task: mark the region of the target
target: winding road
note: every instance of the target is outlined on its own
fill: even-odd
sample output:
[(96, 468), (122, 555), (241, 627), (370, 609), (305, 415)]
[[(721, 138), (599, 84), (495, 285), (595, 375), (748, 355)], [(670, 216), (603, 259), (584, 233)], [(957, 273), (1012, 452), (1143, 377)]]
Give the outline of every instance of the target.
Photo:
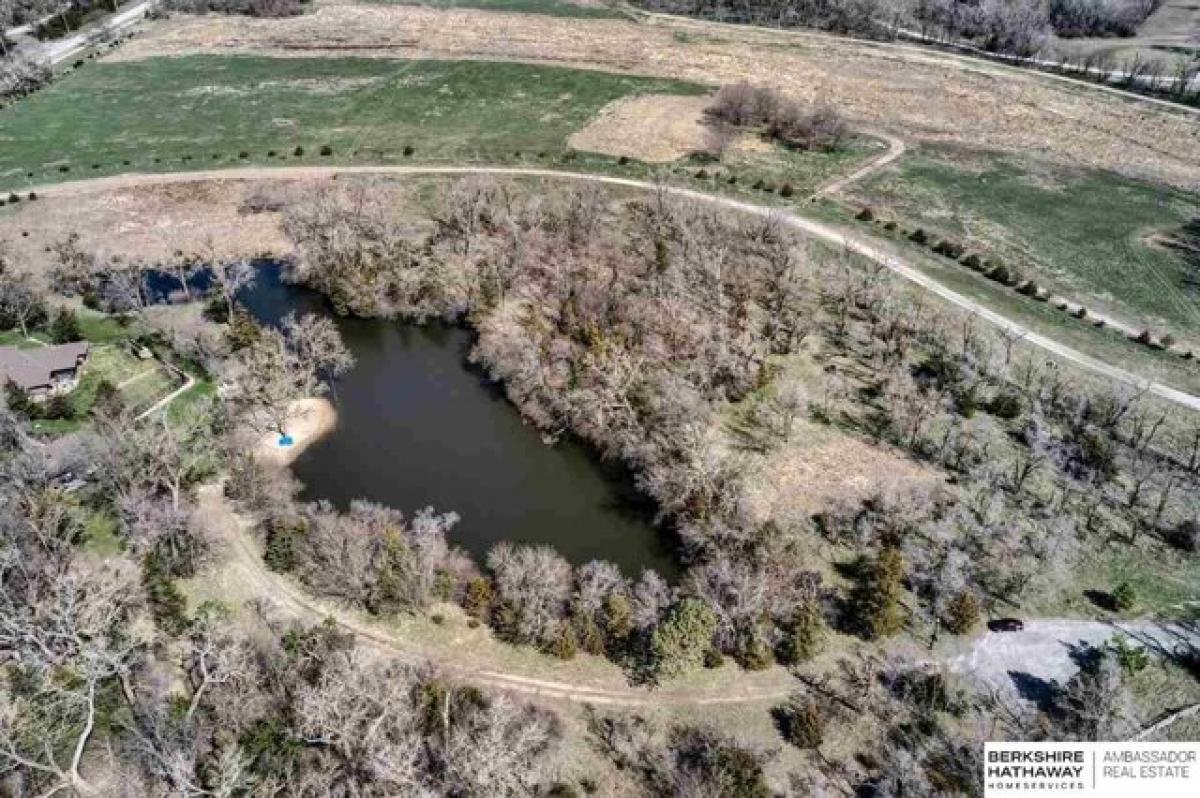
[[(776, 208), (686, 188), (626, 178), (538, 168), (473, 166), (375, 166), (252, 167), (157, 174), (130, 174), (34, 187), (38, 195), (46, 198), (84, 194), (138, 186), (182, 184), (221, 180), (241, 180), (334, 178), (339, 175), (424, 176), (464, 176), (531, 177), (586, 182), (644, 191), (664, 190), (672, 195), (758, 217), (775, 216), (786, 226), (802, 234), (856, 254), (885, 267), (897, 275), (1031, 345), (1094, 374), (1143, 389), (1179, 406), (1200, 411), (1200, 397), (1143, 377), (1036, 332), (951, 289), (933, 277), (871, 243), (866, 237), (849, 234), (827, 224)], [(889, 152), (850, 176), (857, 181), (899, 157), (895, 143), (889, 142)], [(851, 180), (839, 181), (842, 188)]]
[[(349, 610), (312, 597), (288, 577), (268, 570), (246, 520), (234, 513), (218, 484), (209, 484), (198, 490), (199, 513), (216, 551), (221, 552), (218, 589), (225, 595), (259, 602), (284, 618), (311, 624), (332, 620), (339, 628), (354, 635), (361, 644), (387, 656), (418, 664), (431, 663), (455, 677), (489, 688), (523, 694), (535, 699), (617, 707), (688, 706), (695, 707), (776, 703), (789, 697), (800, 684), (781, 666), (754, 673), (733, 669), (717, 684), (699, 687), (654, 689), (609, 683), (547, 679), (464, 662), (487, 660), (485, 653), (465, 643), (460, 646), (429, 644), (403, 638)], [(1065, 684), (1080, 667), (1080, 656), (1087, 647), (1102, 647), (1119, 634), (1153, 652), (1172, 653), (1182, 646), (1200, 647), (1200, 629), (1196, 625), (1048, 619), (1027, 622), (1024, 631), (1003, 633), (986, 632), (974, 640), (968, 652), (943, 661), (951, 670), (971, 677), (1012, 698), (1036, 702), (1041, 694)]]
[[(698, 706), (778, 702), (794, 691), (798, 683), (780, 667), (757, 673), (735, 670), (717, 686), (682, 689), (655, 689), (539, 678), (528, 675), (501, 671), (484, 665), (466, 665), (462, 662), (485, 659), (478, 650), (448, 650), (398, 638), (380, 625), (363, 620), (355, 613), (312, 597), (287, 577), (266, 569), (259, 545), (251, 534), (244, 519), (235, 514), (224, 497), (221, 485), (209, 484), (198, 489), (198, 514), (222, 559), (218, 566), (220, 588), (224, 595), (235, 595), (265, 603), (275, 613), (300, 622), (319, 623), (332, 619), (340, 629), (353, 634), (360, 643), (380, 653), (416, 664), (435, 663), (440, 670), (478, 685), (519, 693), (540, 699), (609, 706), (644, 707), (671, 705)], [(621, 679), (614, 673), (613, 683)]]
[[(69, 35), (33, 45), (51, 66), (58, 64), (77, 54), (106, 36), (118, 33), (142, 21), (149, 13), (156, 0), (142, 0), (119, 9), (110, 16)], [(37, 24), (53, 19), (53, 14), (35, 23), (31, 23), (10, 29), (4, 35), (9, 38), (32, 35)]]

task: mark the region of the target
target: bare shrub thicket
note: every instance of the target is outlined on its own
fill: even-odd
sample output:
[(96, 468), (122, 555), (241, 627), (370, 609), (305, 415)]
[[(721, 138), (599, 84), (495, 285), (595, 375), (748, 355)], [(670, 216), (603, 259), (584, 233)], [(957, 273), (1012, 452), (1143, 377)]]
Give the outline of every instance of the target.
[(963, 2), (959, 0), (917, 0), (913, 8), (913, 15), (927, 33), (936, 33), (953, 40), (969, 40), (988, 50), (1024, 56), (1036, 55), (1044, 47), (1050, 31), (1046, 0), (983, 0)]
[(1136, 35), (1139, 26), (1162, 5), (1163, 0), (1049, 0), (1049, 21), (1055, 33), (1062, 37), (1096, 37), (1111, 36), (1126, 37)]
[(760, 128), (765, 135), (801, 149), (834, 150), (842, 143), (847, 133), (847, 126), (839, 113), (827, 104), (808, 107), (787, 97), (777, 90), (743, 82), (723, 87), (705, 112), (718, 123), (739, 127)]
[(936, 32), (948, 38), (971, 40), (992, 51), (1027, 56), (1035, 55), (1044, 47), (1051, 33), (1065, 37), (1133, 36), (1140, 25), (1162, 4), (1160, 0), (1028, 0), (916, 0), (912, 13), (927, 33)]
[(290, 206), (285, 217), (285, 230), (296, 243), (298, 251), (294, 267), (294, 278), (326, 293), (339, 313), (363, 316), (391, 316), (398, 305), (409, 310), (419, 298), (414, 293), (418, 281), (412, 276), (420, 268), (406, 231), (395, 214), (366, 187), (361, 186), (348, 192), (326, 187), (311, 194), (298, 204)]
[(707, 725), (664, 727), (654, 721), (638, 715), (625, 716), (588, 711), (588, 731), (598, 749), (621, 769), (635, 774), (650, 795), (735, 795), (747, 798), (765, 798), (772, 794), (764, 775), (764, 766), (771, 755), (750, 748)]
[(29, 94), (48, 84), (53, 76), (48, 64), (22, 54), (18, 54), (5, 58), (0, 58), (0, 99), (18, 98)]
[(421, 610), (438, 598), (453, 598), (439, 593), (441, 579), (447, 575), (458, 577), (463, 556), (451, 550), (445, 536), (459, 519), (452, 513), (438, 515), (427, 507), (408, 520), (398, 511), (363, 501), (355, 501), (344, 514), (323, 503), (304, 506), (298, 514), (273, 518), (267, 532), (268, 563), (277, 569), (290, 571), (318, 593), (347, 601), (376, 613)]

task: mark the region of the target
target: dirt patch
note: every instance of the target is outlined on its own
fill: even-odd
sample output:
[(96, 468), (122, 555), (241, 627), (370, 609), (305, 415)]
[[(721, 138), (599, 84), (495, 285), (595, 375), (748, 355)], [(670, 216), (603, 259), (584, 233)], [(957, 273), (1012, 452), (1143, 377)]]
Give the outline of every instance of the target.
[(23, 203), (18, 212), (0, 219), (0, 238), (9, 241), (21, 263), (39, 271), (56, 262), (48, 248), (71, 233), (79, 234), (81, 247), (103, 258), (120, 257), (158, 264), (173, 259), (178, 252), (211, 254), (224, 259), (278, 255), (290, 251), (290, 244), (280, 231), (277, 213), (254, 214), (242, 212), (247, 199), (261, 189), (255, 182), (217, 180), (206, 183), (140, 186), (62, 197), (46, 197), (39, 201)]
[(568, 144), (575, 149), (620, 157), (624, 156), (650, 163), (664, 163), (676, 160), (700, 149), (704, 143), (706, 132), (703, 122), (703, 112), (710, 100), (704, 97), (684, 97), (668, 95), (645, 95), (620, 99), (604, 107), (593, 121), (570, 137)]
[[(79, 192), (58, 192), (49, 188), (37, 202), (24, 202), (15, 212), (0, 216), (0, 241), (7, 241), (19, 265), (32, 271), (44, 271), (58, 262), (51, 247), (74, 232), (80, 236), (80, 247), (102, 259), (117, 257), (149, 264), (169, 262), (182, 253), (222, 259), (287, 257), (293, 248), (281, 227), (281, 210), (312, 190), (313, 185), (330, 177), (296, 177), (289, 179), (223, 179), (217, 171), (211, 180), (164, 184), (122, 185), (123, 177), (98, 178)], [(339, 181), (368, 180), (396, 204), (412, 202), (420, 181), (344, 176)]]
[(256, 444), (255, 455), (259, 460), (278, 466), (290, 465), (309, 447), (334, 429), (338, 415), (332, 404), (325, 397), (314, 397), (297, 401), (289, 408), (288, 419), (284, 426), (288, 439), (287, 445), (282, 445), (280, 436), (274, 432), (264, 434)]
[(910, 142), (955, 143), (1008, 152), (1037, 152), (1061, 162), (1097, 167), (1183, 186), (1200, 185), (1200, 138), (1194, 136), (1196, 117), (1038, 75), (909, 46), (862, 42), (817, 34), (737, 28), (675, 20), (563, 19), (548, 16), (487, 13), (472, 10), (332, 4), (297, 18), (270, 20), (213, 16), (178, 18), (152, 24), (147, 33), (114, 52), (109, 59), (135, 59), (158, 55), (239, 53), (282, 56), (344, 56), (347, 45), (360, 57), (479, 59), (552, 64), (682, 79), (715, 85), (745, 79), (776, 86), (804, 102), (820, 98), (838, 107), (858, 126), (890, 130)]
[(812, 424), (804, 424), (795, 434), (796, 445), (781, 447), (764, 460), (749, 491), (747, 507), (754, 517), (764, 522), (769, 519), (785, 525), (804, 524), (814, 515), (841, 504), (858, 502), (879, 494), (893, 495), (932, 489), (943, 481), (933, 469), (923, 466), (897, 452)]

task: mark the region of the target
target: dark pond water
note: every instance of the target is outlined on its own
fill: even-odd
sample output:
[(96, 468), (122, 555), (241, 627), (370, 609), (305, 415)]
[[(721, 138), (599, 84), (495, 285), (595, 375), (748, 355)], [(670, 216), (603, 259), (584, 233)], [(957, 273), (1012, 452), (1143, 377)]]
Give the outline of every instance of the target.
[[(609, 469), (583, 445), (566, 441), (547, 447), (535, 429), (526, 425), (497, 388), (468, 366), (466, 357), (471, 341), (470, 333), (457, 327), (335, 318), (341, 332), (356, 359), (356, 366), (338, 381), (331, 396), (340, 414), (337, 429), (303, 453), (293, 468), (306, 487), (304, 499), (327, 499), (343, 509), (354, 498), (367, 498), (410, 513), (425, 506), (459, 513), (461, 521), (451, 534), (451, 541), (481, 559), (497, 541), (551, 545), (575, 564), (602, 558), (618, 564), (627, 576), (636, 577), (643, 568), (653, 568), (671, 579), (678, 571), (668, 537), (649, 523), (651, 509), (640, 499), (627, 476)], [(245, 304), (263, 323), (277, 323), (288, 311), (331, 313), (319, 294), (282, 283), (278, 264), (263, 265), (256, 285), (242, 297)]]

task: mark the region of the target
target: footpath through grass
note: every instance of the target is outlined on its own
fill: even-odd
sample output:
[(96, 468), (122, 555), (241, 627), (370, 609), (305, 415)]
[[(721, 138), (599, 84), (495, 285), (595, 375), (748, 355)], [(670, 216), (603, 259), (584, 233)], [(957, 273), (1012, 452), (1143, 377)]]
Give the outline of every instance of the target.
[(998, 256), (1039, 282), (1095, 308), (1106, 306), (1124, 317), (1193, 336), (1200, 331), (1200, 269), (1179, 254), (1155, 243), (1154, 236), (1171, 234), (1200, 214), (1200, 195), (1093, 170), (1073, 170), (993, 154), (926, 148), (908, 154), (890, 169), (855, 189), (856, 198), (884, 215), (895, 214), (908, 226), (922, 226), (932, 234), (947, 235), (977, 250)]
[(91, 64), (26, 100), (0, 111), (0, 179), (6, 188), (130, 171), (175, 171), (247, 164), (501, 162), (521, 158), (553, 159), (567, 153), (567, 139), (607, 104), (622, 97), (646, 93), (698, 94), (707, 89), (696, 84), (559, 68), (500, 63), (357, 59), (193, 56)]

